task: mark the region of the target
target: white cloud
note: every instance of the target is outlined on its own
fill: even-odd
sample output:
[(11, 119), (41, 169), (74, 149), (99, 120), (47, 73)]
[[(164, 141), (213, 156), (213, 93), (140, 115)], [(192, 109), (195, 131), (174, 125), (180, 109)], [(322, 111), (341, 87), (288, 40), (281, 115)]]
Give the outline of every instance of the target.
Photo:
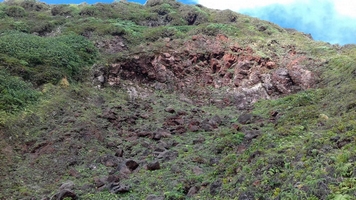
[(213, 0), (196, 0), (196, 2), (209, 8), (222, 9), (228, 9), (237, 11), (241, 9), (251, 8), (265, 6), (272, 4), (278, 3), (279, 4), (287, 4), (295, 1), (297, 0), (232, 0), (217, 0), (219, 1)]
[[(302, 4), (302, 2), (309, 3), (307, 2), (311, 2), (314, 0), (196, 0), (194, 1), (209, 8), (222, 9), (228, 9), (232, 10), (237, 11), (244, 9), (249, 9), (259, 7), (261, 7), (273, 4), (283, 4), (285, 5), (298, 2), (296, 3)], [(329, 0), (334, 3), (336, 11), (341, 14), (344, 15), (356, 18), (356, 1), (350, 0)]]
[(356, 7), (356, 1), (350, 0), (334, 0), (335, 8), (339, 13), (344, 15), (356, 18), (356, 11), (355, 13)]
[(307, 33), (311, 33), (314, 39), (332, 43), (345, 44), (356, 44), (356, 24), (354, 23), (356, 19), (356, 0), (193, 0), (193, 1), (209, 8), (222, 9), (228, 9), (239, 12), (275, 23), (286, 28), (293, 28), (299, 31)]

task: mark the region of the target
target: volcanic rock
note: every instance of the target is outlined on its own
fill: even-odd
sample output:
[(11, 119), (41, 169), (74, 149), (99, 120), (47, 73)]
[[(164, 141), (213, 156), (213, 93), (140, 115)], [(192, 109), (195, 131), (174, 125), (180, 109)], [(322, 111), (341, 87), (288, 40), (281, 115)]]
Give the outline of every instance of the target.
[(153, 171), (154, 170), (159, 170), (160, 169), (160, 165), (158, 161), (153, 162), (149, 163), (147, 165), (147, 170)]

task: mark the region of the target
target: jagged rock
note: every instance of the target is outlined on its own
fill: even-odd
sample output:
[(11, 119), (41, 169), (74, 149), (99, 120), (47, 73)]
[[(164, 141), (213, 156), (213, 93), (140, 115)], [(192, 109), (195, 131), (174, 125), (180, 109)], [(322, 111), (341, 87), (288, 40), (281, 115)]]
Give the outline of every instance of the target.
[(205, 122), (206, 123), (202, 122), (203, 123), (199, 126), (205, 131), (212, 131), (214, 129), (213, 126), (212, 127), (209, 123)]
[(241, 124), (249, 124), (253, 122), (253, 120), (254, 116), (252, 114), (246, 113), (241, 115), (238, 117), (238, 122)]
[(187, 194), (188, 197), (192, 197), (199, 192), (199, 188), (196, 186), (194, 186), (190, 188)]
[(94, 184), (96, 188), (100, 188), (103, 187), (106, 183), (107, 182), (107, 178), (99, 177), (94, 177)]
[(115, 182), (119, 182), (120, 180), (120, 179), (119, 175), (115, 174), (111, 174), (113, 175), (109, 175), (107, 178), (107, 182), (110, 183)]
[(261, 83), (257, 84), (252, 87), (248, 88), (241, 88), (241, 90), (233, 93), (234, 101), (237, 108), (241, 110), (245, 110), (251, 108), (251, 106), (259, 100), (264, 99), (270, 99), (270, 97), (267, 93), (265, 89)]
[(152, 139), (156, 140), (160, 140), (162, 136), (159, 132), (155, 132), (153, 135), (153, 138)]
[(131, 187), (127, 185), (123, 185), (119, 183), (112, 183), (109, 185), (109, 189), (111, 193), (116, 193), (114, 194), (121, 193), (125, 193), (130, 192), (131, 188)]
[(98, 160), (98, 162), (106, 166), (107, 167), (117, 167), (119, 162), (118, 158), (112, 155), (107, 155), (100, 157)]
[[(289, 57), (284, 58), (286, 63), (285, 68), (278, 68), (279, 58), (275, 57), (266, 59), (255, 54), (254, 50), (250, 47), (243, 47), (237, 44), (233, 44), (229, 46), (225, 45), (231, 41), (230, 38), (220, 34), (216, 38), (202, 35), (198, 35), (192, 36), (192, 40), (186, 42), (178, 47), (173, 40), (166, 40), (167, 47), (174, 48), (174, 51), (164, 51), (159, 54), (154, 55), (146, 54), (136, 55), (112, 64), (109, 70), (107, 82), (111, 85), (118, 85), (121, 79), (147, 83), (146, 86), (157, 87), (157, 84), (162, 85), (157, 88), (169, 88), (180, 92), (181, 100), (191, 104), (202, 105), (199, 95), (196, 95), (197, 99), (186, 98), (185, 95), (191, 93), (198, 93), (200, 89), (191, 89), (209, 85), (219, 88), (227, 86), (230, 92), (227, 92), (227, 96), (232, 97), (238, 109), (249, 109), (256, 101), (294, 92), (315, 86), (315, 74), (297, 63), (304, 61), (311, 64), (314, 61), (303, 58), (297, 59), (291, 57), (297, 53), (292, 51)], [(166, 112), (174, 112), (174, 109), (167, 107)], [(202, 49), (208, 51), (203, 54), (197, 52)], [(140, 96), (138, 90), (136, 95)], [(207, 68), (203, 66), (211, 66)]]
[(120, 148), (116, 150), (115, 156), (119, 157), (123, 157), (124, 150)]
[(153, 171), (154, 170), (159, 170), (160, 169), (160, 165), (158, 161), (153, 162), (149, 163), (147, 165), (147, 170)]
[(159, 152), (157, 158), (162, 160), (164, 161), (168, 161), (176, 159), (178, 156), (178, 152), (176, 151), (167, 150), (163, 152)]
[(274, 73), (272, 75), (272, 82), (273, 84), (277, 89), (280, 93), (285, 94), (289, 94), (291, 93), (291, 89), (290, 88), (292, 85), (293, 84), (291, 78), (290, 78), (288, 70), (285, 68), (281, 68), (274, 71)]
[(348, 144), (352, 142), (353, 140), (349, 138), (345, 138), (340, 140), (339, 140), (336, 142), (337, 146), (339, 149)]
[(189, 124), (188, 126), (188, 130), (191, 132), (196, 132), (200, 130), (200, 129), (199, 125)]
[(158, 131), (154, 133), (154, 137), (159, 138), (159, 139), (163, 137), (164, 138), (171, 137), (172, 136), (171, 133), (168, 132), (164, 130), (156, 130)]
[(214, 196), (218, 194), (222, 186), (221, 180), (220, 182), (219, 180), (214, 182), (210, 185), (210, 194)]
[(128, 175), (132, 173), (132, 169), (131, 171), (125, 164), (120, 164), (116, 169), (110, 172), (110, 174), (116, 174), (114, 173), (119, 172), (119, 178), (124, 179), (128, 178), (130, 176)]
[(240, 131), (238, 130), (240, 130), (240, 126), (237, 124), (232, 124), (231, 126), (232, 130)]
[(183, 125), (179, 125), (181, 126), (176, 126), (171, 129), (171, 133), (174, 134), (182, 134), (186, 132), (187, 132), (187, 130), (185, 126)]
[(188, 125), (188, 130), (192, 132), (197, 132), (200, 128), (200, 122), (198, 120), (194, 119), (190, 121)]
[(59, 190), (73, 190), (75, 185), (73, 181), (68, 181), (64, 183), (60, 186)]
[(162, 152), (166, 151), (165, 147), (164, 147), (159, 146), (155, 148), (154, 151), (158, 152)]
[(131, 171), (135, 170), (139, 165), (136, 161), (132, 160), (127, 160), (125, 164)]
[(183, 94), (180, 94), (179, 96), (179, 100), (183, 101), (184, 102), (189, 104), (193, 104), (193, 101), (187, 97)]
[(303, 89), (308, 89), (314, 86), (316, 81), (315, 78), (315, 74), (310, 71), (302, 68), (304, 67), (300, 65), (295, 65), (289, 69), (289, 73), (290, 77), (295, 84), (299, 86)]
[(214, 115), (209, 121), (208, 123), (214, 128), (217, 128), (220, 124), (221, 126), (222, 121), (220, 117), (218, 115)]
[(73, 200), (77, 200), (78, 198), (78, 197), (74, 192), (70, 190), (65, 189), (63, 190), (62, 190), (56, 194), (50, 199), (53, 200), (62, 200), (66, 198), (69, 198)]
[(244, 134), (245, 134), (244, 139), (248, 140), (252, 140), (252, 139), (256, 138), (261, 134), (259, 130), (251, 130), (249, 131), (245, 131)]
[(195, 175), (199, 175), (203, 174), (203, 169), (197, 166), (192, 169), (194, 170), (192, 170)]
[(100, 49), (106, 50), (104, 51), (107, 53), (113, 54), (116, 53), (123, 51), (128, 49), (124, 43), (124, 39), (122, 37), (118, 36), (115, 36), (109, 40), (105, 40), (97, 41), (94, 45)]
[(165, 108), (165, 111), (170, 113), (174, 113), (175, 111), (175, 109), (174, 108), (169, 106), (170, 107)]
[(266, 63), (266, 67), (270, 69), (271, 69), (275, 68), (276, 64), (275, 62), (270, 61)]
[(139, 137), (152, 137), (153, 135), (153, 133), (152, 132), (144, 131), (140, 131), (142, 132), (138, 132), (136, 135)]

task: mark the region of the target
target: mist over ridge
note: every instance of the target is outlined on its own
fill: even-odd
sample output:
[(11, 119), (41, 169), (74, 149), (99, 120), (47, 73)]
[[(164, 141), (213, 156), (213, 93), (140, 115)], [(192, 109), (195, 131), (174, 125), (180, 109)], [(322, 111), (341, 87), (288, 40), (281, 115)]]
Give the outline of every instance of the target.
[(340, 2), (332, 0), (318, 0), (312, 1), (308, 0), (298, 1), (287, 1), (289, 2), (275, 0), (267, 3), (263, 1), (256, 0), (251, 2), (242, 4), (238, 1), (234, 2), (222, 1), (216, 3), (206, 0), (198, 0), (195, 2), (211, 8), (228, 9), (236, 11), (240, 13), (255, 17), (275, 23), (284, 28), (291, 28), (301, 32), (310, 33), (315, 40), (320, 40), (334, 44), (338, 44), (342, 45), (347, 44), (356, 44), (356, 39), (355, 35), (356, 31), (356, 27), (355, 23), (356, 19), (354, 15), (350, 15), (350, 8), (355, 7), (355, 2), (349, 2), (344, 1)]
[(239, 11), (242, 13), (275, 23), (285, 28), (292, 28), (312, 35), (315, 40), (327, 41), (333, 44), (337, 43), (342, 45), (356, 43), (356, 37), (354, 37), (356, 32), (356, 27), (354, 23), (356, 19), (345, 15), (340, 15), (335, 9), (332, 1), (324, 1), (316, 0), (318, 1), (299, 2), (295, 2), (288, 5), (277, 4), (273, 4), (263, 7), (251, 9), (246, 9)]

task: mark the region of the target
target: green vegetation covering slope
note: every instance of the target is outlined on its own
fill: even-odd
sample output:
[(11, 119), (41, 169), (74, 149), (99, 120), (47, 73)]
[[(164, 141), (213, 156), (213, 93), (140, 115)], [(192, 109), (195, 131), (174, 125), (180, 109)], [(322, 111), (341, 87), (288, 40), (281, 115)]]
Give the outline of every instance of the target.
[[(199, 5), (188, 6), (172, 0), (150, 0), (144, 5), (122, 2), (107, 4), (52, 5), (30, 0), (0, 2), (0, 199), (250, 199), (356, 199), (356, 151), (355, 147), (356, 109), (356, 45), (339, 46), (312, 40), (308, 35), (291, 30), (286, 30), (273, 24), (226, 10), (212, 10)], [(262, 85), (267, 89), (272, 82), (274, 88), (267, 98), (243, 99), (240, 92)], [(247, 99), (252, 105), (241, 110), (237, 105)], [(312, 73), (313, 82), (299, 75)], [(286, 79), (293, 80), (282, 85)]]
[(66, 77), (75, 80), (80, 80), (83, 76), (83, 71), (85, 71), (85, 67), (95, 62), (96, 52), (93, 45), (83, 37), (76, 35), (67, 35), (59, 37), (49, 38), (44, 38), (25, 33), (13, 32), (5, 32), (0, 35), (0, 41), (2, 60), (5, 69), (23, 78), (39, 85), (46, 83), (57, 83), (61, 78)]

